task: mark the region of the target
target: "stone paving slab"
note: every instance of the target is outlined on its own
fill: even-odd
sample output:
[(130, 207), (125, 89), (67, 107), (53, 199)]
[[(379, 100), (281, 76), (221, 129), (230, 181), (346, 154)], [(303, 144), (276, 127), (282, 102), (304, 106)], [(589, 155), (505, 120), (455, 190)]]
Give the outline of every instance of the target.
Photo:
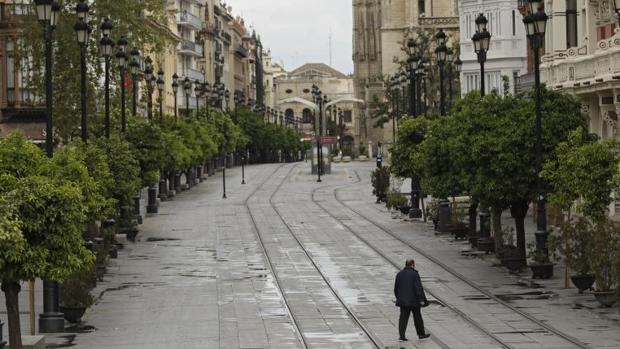
[[(436, 236), (429, 225), (408, 222), (398, 219), (392, 219), (390, 213), (381, 205), (376, 205), (370, 189), (370, 172), (374, 167), (354, 164), (345, 167), (360, 174), (361, 183), (339, 190), (339, 197), (357, 210), (388, 227), (400, 236), (435, 256), (439, 256), (442, 261), (479, 285), (484, 287), (495, 294), (505, 294), (516, 295), (516, 299), (509, 301), (513, 305), (526, 311), (554, 327), (579, 339), (594, 348), (620, 348), (620, 331), (616, 308), (613, 314), (600, 309), (590, 295), (578, 295), (574, 289), (563, 290), (563, 269), (556, 267), (556, 276), (553, 280), (535, 281), (540, 287), (531, 288), (525, 287), (523, 280), (529, 277), (529, 273), (514, 275), (507, 272), (504, 268), (495, 266), (494, 258), (490, 255), (479, 258), (463, 257), (460, 253), (463, 243), (454, 241), (448, 236)], [(535, 332), (525, 334), (517, 339), (522, 343), (532, 339), (542, 347), (567, 347), (566, 343), (559, 343), (556, 336), (547, 336)], [(502, 309), (492, 310), (486, 312), (490, 315), (503, 317), (503, 321), (519, 330), (532, 330), (535, 326), (513, 320), (510, 314), (502, 315)], [(552, 298), (525, 295), (524, 292), (549, 292)], [(424, 273), (440, 275), (441, 271), (420, 266)], [(533, 225), (530, 218), (528, 222), (528, 240), (533, 238)], [(494, 331), (500, 331), (502, 326), (489, 321), (489, 325), (494, 325)], [(473, 300), (469, 302), (483, 306), (485, 301)], [(504, 216), (504, 224), (511, 224), (515, 222)], [(460, 291), (456, 287), (453, 291), (458, 295)], [(475, 307), (467, 310), (476, 313)]]

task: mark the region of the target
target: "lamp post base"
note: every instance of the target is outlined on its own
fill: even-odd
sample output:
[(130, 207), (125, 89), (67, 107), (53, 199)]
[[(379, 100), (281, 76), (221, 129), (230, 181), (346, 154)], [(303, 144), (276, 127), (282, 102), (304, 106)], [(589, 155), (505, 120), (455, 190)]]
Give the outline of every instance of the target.
[(39, 321), (39, 333), (57, 333), (64, 332), (64, 326), (65, 322), (64, 318), (64, 314), (60, 313), (44, 313), (40, 314)]
[(411, 208), (409, 212), (409, 218), (414, 219), (421, 219), (422, 217), (422, 210), (418, 208)]
[(152, 214), (156, 214), (158, 213), (157, 194), (157, 188), (154, 186), (152, 186), (148, 188), (148, 198), (147, 213)]

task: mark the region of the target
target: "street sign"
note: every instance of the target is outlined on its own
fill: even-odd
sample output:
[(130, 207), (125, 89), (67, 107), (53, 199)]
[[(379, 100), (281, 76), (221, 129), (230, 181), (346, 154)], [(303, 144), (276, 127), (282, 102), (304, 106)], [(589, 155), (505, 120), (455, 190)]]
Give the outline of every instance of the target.
[[(335, 136), (321, 136), (320, 138), (320, 142), (323, 144), (336, 144), (337, 140), (337, 137)], [(319, 138), (318, 136), (317, 139)]]

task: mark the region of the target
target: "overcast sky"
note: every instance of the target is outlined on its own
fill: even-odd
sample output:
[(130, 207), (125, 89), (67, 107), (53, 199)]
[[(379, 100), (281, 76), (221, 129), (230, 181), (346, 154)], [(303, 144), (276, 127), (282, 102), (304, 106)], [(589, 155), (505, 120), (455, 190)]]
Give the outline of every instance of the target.
[(271, 49), (274, 62), (282, 63), (286, 70), (292, 70), (305, 63), (330, 63), (329, 36), (332, 32), (332, 66), (346, 74), (353, 73), (352, 52), (352, 9), (351, 0), (229, 0), (225, 2), (233, 7), (233, 13), (244, 17), (247, 27), (254, 27), (261, 38), (264, 47)]

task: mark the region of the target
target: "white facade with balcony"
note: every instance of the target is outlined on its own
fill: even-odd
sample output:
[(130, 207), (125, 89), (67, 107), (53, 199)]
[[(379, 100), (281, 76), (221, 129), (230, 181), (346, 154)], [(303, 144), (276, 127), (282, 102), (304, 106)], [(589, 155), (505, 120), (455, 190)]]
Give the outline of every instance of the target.
[[(176, 13), (176, 33), (180, 39), (177, 48), (177, 63), (176, 72), (179, 77), (179, 82), (181, 86), (177, 94), (179, 111), (182, 115), (187, 108), (185, 101), (185, 95), (182, 86), (183, 80), (187, 77), (191, 80), (194, 85), (196, 81), (204, 82), (204, 74), (200, 71), (198, 61), (204, 57), (204, 49), (201, 43), (197, 39), (200, 32), (205, 26), (204, 16), (205, 0), (175, 0), (175, 5), (174, 10)], [(196, 105), (194, 96), (192, 91), (192, 97), (190, 98), (189, 109), (195, 109)]]
[[(542, 58), (541, 71), (541, 79), (549, 88), (577, 95), (581, 99), (583, 111), (589, 114), (589, 131), (597, 134), (603, 139), (620, 138), (618, 119), (620, 112), (620, 34), (617, 30), (617, 18), (615, 14), (613, 1), (601, 0), (567, 0), (562, 1), (545, 1), (545, 12), (549, 13), (545, 42), (545, 54)], [(611, 208), (611, 215), (615, 215), (620, 209), (620, 203), (616, 201)]]
[[(460, 0), (459, 5), (460, 37), (460, 58), (463, 62), (461, 76), (461, 91), (463, 95), (471, 91), (480, 89), (480, 68), (471, 38), (475, 33), (475, 20), (479, 13), (483, 13), (488, 20), (487, 28), (491, 35), (490, 45), (485, 64), (485, 89), (487, 93), (494, 90), (501, 94), (506, 92), (514, 93), (520, 76), (527, 72), (527, 41), (521, 15), (517, 9), (517, 0), (495, 0), (491, 1), (473, 0)], [(504, 77), (508, 78), (508, 91), (504, 91)]]

